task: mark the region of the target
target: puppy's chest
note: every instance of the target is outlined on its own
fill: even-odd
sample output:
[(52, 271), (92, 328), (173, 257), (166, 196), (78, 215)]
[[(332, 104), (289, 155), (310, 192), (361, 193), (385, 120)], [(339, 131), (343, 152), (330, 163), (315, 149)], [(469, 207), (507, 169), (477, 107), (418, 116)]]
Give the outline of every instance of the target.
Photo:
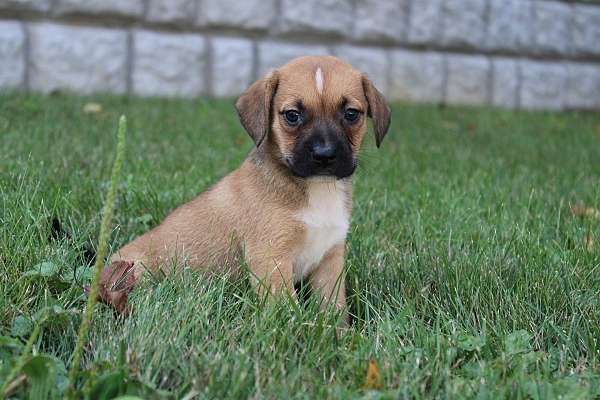
[(294, 279), (298, 281), (307, 275), (316, 267), (323, 257), (333, 246), (344, 242), (349, 225), (349, 213), (347, 209), (345, 192), (334, 183), (313, 183), (309, 188), (309, 197), (308, 206), (296, 213), (296, 218), (304, 224), (306, 232), (305, 239), (301, 244), (299, 251), (294, 263)]

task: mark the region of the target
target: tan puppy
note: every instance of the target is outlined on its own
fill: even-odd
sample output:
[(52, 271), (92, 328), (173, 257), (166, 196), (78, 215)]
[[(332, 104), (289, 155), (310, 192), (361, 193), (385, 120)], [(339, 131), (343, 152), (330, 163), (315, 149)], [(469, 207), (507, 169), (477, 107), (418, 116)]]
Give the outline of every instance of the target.
[(345, 244), (352, 206), (351, 177), (356, 167), (358, 153), (367, 128), (367, 115), (373, 119), (376, 142), (379, 146), (390, 125), (390, 110), (383, 97), (366, 76), (339, 59), (328, 56), (310, 56), (295, 59), (256, 82), (238, 99), (236, 106), (243, 126), (255, 142), (256, 146), (241, 166), (204, 193), (173, 211), (160, 225), (126, 245), (111, 257), (112, 264), (104, 271), (101, 287), (101, 298), (121, 311), (126, 311), (127, 295), (135, 282), (144, 271), (186, 263), (193, 268), (238, 268), (243, 261), (248, 265), (259, 292), (267, 288), (273, 295), (287, 290), (294, 296), (294, 283), (306, 278), (325, 306), (331, 301), (338, 310), (345, 310), (345, 286), (343, 277)]

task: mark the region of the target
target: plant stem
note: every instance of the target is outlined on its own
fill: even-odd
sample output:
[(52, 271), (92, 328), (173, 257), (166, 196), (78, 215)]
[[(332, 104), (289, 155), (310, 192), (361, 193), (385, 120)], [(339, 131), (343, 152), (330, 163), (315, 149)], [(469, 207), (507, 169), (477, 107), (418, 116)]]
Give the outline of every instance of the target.
[(107, 251), (107, 243), (109, 235), (109, 228), (113, 213), (118, 181), (125, 151), (126, 119), (123, 115), (119, 118), (118, 137), (116, 156), (113, 166), (110, 186), (106, 200), (104, 204), (103, 216), (100, 229), (98, 250), (95, 262), (94, 273), (82, 321), (80, 325), (75, 348), (73, 353), (69, 377), (70, 386), (67, 395), (70, 398), (75, 398), (75, 385), (79, 370), (79, 366), (85, 340), (87, 336), (93, 315), (93, 309), (96, 302), (98, 291), (98, 285), (102, 272)]

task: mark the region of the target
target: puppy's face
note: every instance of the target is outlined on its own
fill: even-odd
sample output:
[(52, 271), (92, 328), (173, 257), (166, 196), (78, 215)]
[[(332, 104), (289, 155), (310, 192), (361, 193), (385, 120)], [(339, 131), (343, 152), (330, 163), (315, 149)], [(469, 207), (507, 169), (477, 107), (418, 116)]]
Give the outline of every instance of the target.
[(293, 175), (303, 178), (315, 176), (329, 176), (344, 178), (352, 175), (356, 167), (356, 159), (367, 128), (367, 117), (372, 115), (377, 143), (379, 145), (388, 128), (390, 120), (390, 111), (382, 96), (365, 76), (340, 60), (333, 57), (301, 57), (290, 62), (254, 84), (240, 98), (236, 104), (243, 125), (259, 146), (265, 141), (276, 148), (278, 160), (288, 167)]

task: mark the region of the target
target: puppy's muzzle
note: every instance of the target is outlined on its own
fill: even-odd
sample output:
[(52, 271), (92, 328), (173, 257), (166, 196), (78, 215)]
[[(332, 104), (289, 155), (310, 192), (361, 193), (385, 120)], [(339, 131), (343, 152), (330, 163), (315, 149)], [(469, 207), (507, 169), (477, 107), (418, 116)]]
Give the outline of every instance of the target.
[(335, 163), (337, 156), (337, 149), (335, 145), (329, 143), (323, 144), (315, 143), (310, 150), (312, 158), (317, 165), (321, 167), (328, 167)]
[(341, 139), (340, 134), (336, 133), (324, 134), (320, 132), (316, 132), (311, 135), (308, 135), (297, 144), (290, 167), (294, 175), (301, 177), (322, 176), (330, 176), (340, 178), (345, 178), (353, 173), (355, 165), (354, 158), (350, 146)]

